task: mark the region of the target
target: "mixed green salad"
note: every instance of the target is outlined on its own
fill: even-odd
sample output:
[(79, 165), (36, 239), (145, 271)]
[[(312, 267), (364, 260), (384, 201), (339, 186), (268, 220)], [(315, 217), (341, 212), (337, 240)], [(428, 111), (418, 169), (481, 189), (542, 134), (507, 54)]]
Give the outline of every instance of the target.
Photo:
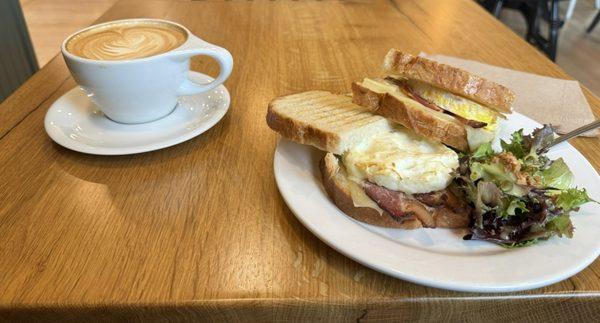
[(506, 247), (517, 247), (526, 246), (555, 235), (561, 237), (572, 237), (574, 229), (569, 215), (570, 211), (576, 211), (583, 204), (592, 201), (584, 188), (572, 187), (573, 175), (562, 158), (551, 160), (545, 156), (548, 146), (554, 138), (554, 132), (548, 124), (535, 130), (529, 135), (524, 135), (522, 130), (513, 133), (510, 142), (501, 141), (502, 152), (494, 152), (490, 144), (484, 144), (470, 154), (461, 156), (459, 169), (455, 182), (473, 205), (470, 232), (463, 239), (470, 240), (484, 240), (500, 244)]

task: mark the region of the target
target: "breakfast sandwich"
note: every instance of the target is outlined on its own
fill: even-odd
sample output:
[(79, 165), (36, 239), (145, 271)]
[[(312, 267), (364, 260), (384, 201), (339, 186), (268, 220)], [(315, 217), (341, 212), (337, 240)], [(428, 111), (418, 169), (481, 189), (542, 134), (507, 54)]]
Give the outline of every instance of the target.
[(325, 91), (310, 91), (274, 99), (268, 106), (267, 124), (284, 137), (299, 143), (311, 145), (327, 152), (320, 164), (320, 168), (325, 189), (333, 201), (344, 213), (357, 220), (374, 225), (410, 229), (425, 227), (466, 227), (469, 220), (467, 206), (448, 186), (452, 180), (452, 173), (458, 166), (458, 156), (456, 152), (440, 143), (415, 134), (401, 125), (397, 125), (359, 105), (354, 104), (349, 96), (333, 94)]
[(471, 209), (461, 190), (455, 187), (453, 180), (459, 166), (459, 151), (467, 151), (494, 139), (501, 113), (509, 111), (514, 95), (506, 88), (460, 70), (392, 50), (385, 59), (386, 77), (354, 83), (352, 97), (323, 91), (310, 91), (276, 98), (269, 105), (266, 118), (268, 126), (286, 138), (299, 143), (311, 145), (326, 152), (320, 164), (323, 185), (327, 193), (339, 209), (356, 220), (378, 226), (409, 229), (425, 227), (465, 228), (469, 225)]
[(474, 150), (483, 143), (492, 141), (498, 132), (498, 120), (506, 117), (502, 113), (510, 113), (515, 94), (508, 88), (463, 70), (420, 57), (408, 54), (392, 49), (386, 55), (383, 66), (386, 76), (382, 78), (366, 78), (361, 82), (356, 82), (352, 84), (354, 102), (410, 129), (416, 133), (441, 142), (460, 151)]

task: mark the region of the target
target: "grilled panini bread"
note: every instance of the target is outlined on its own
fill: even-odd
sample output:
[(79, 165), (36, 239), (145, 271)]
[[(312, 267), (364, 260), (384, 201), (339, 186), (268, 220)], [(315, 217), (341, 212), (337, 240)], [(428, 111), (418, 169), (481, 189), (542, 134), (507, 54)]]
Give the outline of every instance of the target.
[(309, 91), (274, 99), (269, 105), (266, 119), (268, 126), (286, 138), (299, 143), (311, 145), (321, 150), (337, 154), (341, 154), (364, 139), (379, 133), (391, 131), (392, 127), (389, 121), (382, 117), (373, 114), (364, 108), (352, 103), (352, 99), (348, 96), (335, 94), (325, 91)]
[(510, 112), (510, 106), (514, 99), (514, 94), (507, 88), (462, 70), (392, 49), (385, 58), (384, 69), (388, 75), (382, 79), (372, 79), (366, 78), (361, 82), (356, 82), (352, 84), (354, 102), (408, 128), (421, 135), (441, 142), (461, 151), (472, 150), (481, 144), (494, 139), (498, 129), (498, 119), (505, 117), (499, 112)]
[(512, 104), (515, 98), (515, 94), (509, 89), (501, 85), (478, 76), (458, 68), (436, 62), (422, 57), (416, 56), (402, 52), (396, 49), (391, 49), (385, 57), (383, 66), (385, 74), (417, 81), (423, 82), (477, 102), (485, 106), (501, 112), (510, 113)]
[[(304, 144), (308, 144), (328, 152), (320, 164), (324, 187), (334, 204), (349, 216), (359, 221), (379, 226), (409, 229), (428, 227), (458, 228), (468, 226), (468, 206), (450, 190), (446, 189), (450, 176), (451, 168), (444, 168), (443, 163), (452, 163), (455, 153), (440, 144), (434, 143), (394, 126), (384, 118), (371, 113), (368, 109), (352, 103), (350, 97), (322, 91), (310, 91), (274, 99), (269, 105), (266, 119), (269, 126), (286, 138)], [(387, 140), (401, 140), (418, 142), (417, 148), (424, 146), (423, 150), (430, 154), (421, 154), (422, 159), (406, 158), (419, 169), (411, 168), (411, 172), (419, 172), (421, 163), (437, 168), (446, 169), (440, 174), (425, 170), (412, 179), (394, 177), (398, 170), (384, 168), (396, 164), (397, 159), (387, 160), (384, 166), (377, 157), (372, 161), (370, 150), (375, 149), (375, 155), (381, 156), (382, 160), (399, 152), (387, 148), (379, 149), (376, 145)], [(361, 177), (361, 172), (373, 171), (370, 177)], [(410, 150), (411, 156), (416, 152)], [(348, 172), (348, 164), (352, 171)]]
[(406, 95), (395, 85), (384, 80), (376, 80), (366, 79), (360, 83), (356, 82), (352, 84), (353, 96), (354, 103), (370, 109), (372, 111), (393, 121), (402, 125), (418, 134), (434, 140), (436, 140), (462, 151), (467, 151), (469, 147), (466, 127), (455, 118), (441, 112), (433, 110), (414, 100)]

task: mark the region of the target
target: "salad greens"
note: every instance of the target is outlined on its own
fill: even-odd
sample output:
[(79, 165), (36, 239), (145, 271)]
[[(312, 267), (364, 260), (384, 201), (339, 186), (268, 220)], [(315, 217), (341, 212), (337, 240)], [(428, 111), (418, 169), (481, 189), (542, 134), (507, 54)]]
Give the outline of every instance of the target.
[(536, 129), (529, 135), (524, 135), (522, 130), (513, 133), (510, 142), (501, 141), (502, 152), (494, 152), (490, 143), (483, 144), (469, 155), (461, 155), (460, 164), (455, 182), (463, 191), (473, 206), (470, 233), (464, 237), (468, 240), (482, 240), (494, 242), (508, 248), (528, 246), (539, 240), (547, 239), (555, 235), (561, 237), (572, 237), (574, 229), (569, 216), (569, 211), (576, 211), (582, 204), (593, 201), (585, 190), (572, 187), (573, 175), (562, 158), (551, 160), (545, 156), (548, 144), (554, 139), (554, 132), (548, 124), (543, 127)]

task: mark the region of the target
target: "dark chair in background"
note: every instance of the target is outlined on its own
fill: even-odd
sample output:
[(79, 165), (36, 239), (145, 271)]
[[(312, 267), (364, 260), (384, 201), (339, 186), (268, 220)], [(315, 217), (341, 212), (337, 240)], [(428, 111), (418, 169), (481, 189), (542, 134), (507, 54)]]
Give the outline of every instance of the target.
[(590, 25), (586, 31), (587, 33), (591, 33), (591, 32), (596, 26), (600, 20), (600, 10), (598, 10), (597, 15), (596, 13), (595, 17)]
[(0, 0), (0, 103), (33, 74), (38, 70), (38, 64), (33, 49), (19, 2), (19, 0)]
[[(527, 31), (525, 39), (539, 48), (553, 61), (556, 59), (556, 55), (559, 29), (563, 26), (564, 22), (559, 15), (558, 4), (559, 0), (478, 0), (478, 2), (498, 18), (502, 9), (507, 8), (520, 11), (524, 16), (527, 23)], [(548, 26), (547, 35), (544, 36), (540, 26), (542, 21), (546, 22)]]

